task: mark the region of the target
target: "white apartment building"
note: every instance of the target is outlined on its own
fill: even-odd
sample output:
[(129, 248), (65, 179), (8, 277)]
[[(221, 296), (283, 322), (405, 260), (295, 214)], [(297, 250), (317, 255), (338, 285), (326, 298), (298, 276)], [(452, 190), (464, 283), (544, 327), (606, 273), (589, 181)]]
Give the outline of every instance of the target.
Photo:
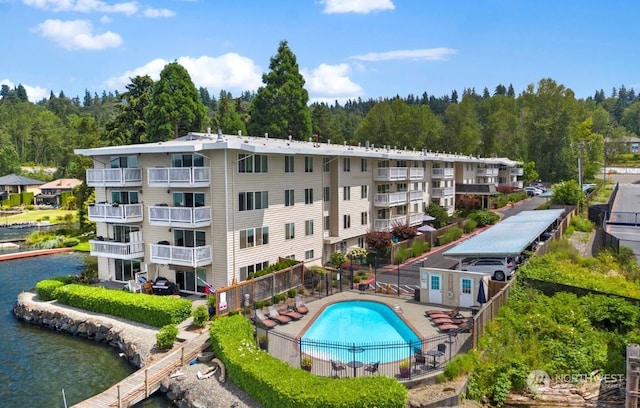
[(281, 258), (296, 258), (310, 264), (326, 264), (332, 252), (365, 246), (365, 234), (372, 230), (390, 230), (396, 222), (419, 226), (424, 212), (429, 203), (436, 203), (454, 212), (456, 183), (497, 183), (499, 175), (509, 183), (517, 183), (517, 174), (510, 171), (521, 164), (507, 159), (486, 158), (392, 148), (388, 146), (353, 146), (269, 138), (202, 133), (191, 133), (186, 136), (166, 142), (75, 150), (77, 154), (93, 157), (94, 168), (87, 170), (87, 184), (96, 190), (96, 203), (89, 207), (89, 218), (97, 223), (97, 238), (91, 241), (91, 254), (98, 257), (99, 279), (125, 282), (141, 271), (148, 271), (150, 279), (161, 275), (174, 282), (185, 292), (202, 293), (206, 282), (216, 288), (245, 280), (250, 272), (257, 271)]

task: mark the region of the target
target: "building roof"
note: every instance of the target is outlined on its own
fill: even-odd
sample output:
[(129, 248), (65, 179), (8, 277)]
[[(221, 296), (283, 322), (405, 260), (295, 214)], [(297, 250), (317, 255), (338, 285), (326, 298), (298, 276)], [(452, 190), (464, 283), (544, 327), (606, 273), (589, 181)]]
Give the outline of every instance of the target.
[(62, 179), (58, 179), (42, 185), (41, 184), (40, 189), (72, 189), (81, 184), (82, 184), (82, 180), (77, 179), (73, 178), (64, 178)]
[(41, 185), (45, 183), (42, 181), (14, 174), (10, 174), (0, 177), (0, 185), (6, 186), (10, 185), (11, 186)]
[(380, 159), (409, 160), (422, 160), (446, 162), (471, 162), (502, 165), (513, 167), (522, 163), (505, 158), (483, 158), (448, 152), (434, 152), (426, 149), (420, 150), (410, 150), (394, 146), (377, 146), (368, 144), (352, 146), (327, 142), (302, 141), (264, 137), (227, 135), (203, 133), (189, 133), (188, 135), (169, 141), (132, 145), (103, 147), (90, 149), (76, 149), (74, 153), (87, 156), (116, 155), (126, 155), (142, 153), (196, 153), (211, 150), (221, 150), (225, 149), (243, 151), (249, 154), (278, 154), (359, 157), (371, 157)]
[(495, 195), (499, 193), (497, 193), (495, 184), (462, 184), (456, 183), (455, 187), (457, 194), (462, 194), (485, 195)]
[(564, 213), (565, 209), (553, 209), (549, 210), (542, 210), (524, 211), (507, 218), (486, 230), (443, 252), (443, 256), (455, 258), (478, 257), (503, 257), (519, 255), (551, 225)]

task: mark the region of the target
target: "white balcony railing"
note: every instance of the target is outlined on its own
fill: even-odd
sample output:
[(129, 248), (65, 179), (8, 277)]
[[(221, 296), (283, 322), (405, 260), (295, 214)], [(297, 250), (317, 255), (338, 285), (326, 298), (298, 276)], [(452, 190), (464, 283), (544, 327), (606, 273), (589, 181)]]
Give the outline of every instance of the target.
[(87, 169), (86, 173), (87, 181), (87, 185), (90, 187), (137, 187), (142, 186), (142, 168), (109, 168), (107, 169)]
[(90, 240), (90, 255), (100, 257), (128, 260), (132, 259), (143, 258), (144, 256), (144, 242), (121, 242), (106, 240), (97, 240)]
[(142, 204), (124, 204), (102, 203), (96, 203), (88, 205), (88, 216), (90, 221), (95, 222), (122, 223), (135, 223), (143, 221), (143, 209)]
[(417, 190), (413, 191), (410, 191), (409, 194), (409, 199), (411, 202), (416, 201), (420, 201), (424, 199), (424, 192), (422, 191)]
[(393, 193), (378, 193), (374, 195), (374, 206), (381, 207), (389, 207), (406, 204), (407, 202), (407, 192), (395, 192)]
[(196, 228), (209, 226), (211, 223), (211, 207), (173, 207), (157, 205), (148, 206), (148, 217), (150, 225), (177, 227)]
[(423, 214), (421, 213), (413, 213), (409, 215), (409, 225), (413, 226), (420, 225), (422, 224), (423, 220)]
[(392, 227), (396, 224), (405, 224), (407, 220), (407, 216), (399, 216), (391, 219), (378, 219), (374, 220), (374, 227), (375, 231), (391, 231)]
[(408, 167), (387, 167), (385, 168), (376, 168), (374, 174), (374, 181), (398, 181), (407, 180), (408, 176)]
[(454, 169), (452, 168), (432, 168), (431, 170), (431, 174), (432, 178), (443, 179), (450, 179), (454, 177)]
[(210, 167), (171, 167), (169, 168), (159, 167), (147, 169), (148, 177), (148, 185), (151, 187), (208, 187), (210, 182)]
[(514, 168), (510, 168), (510, 175), (513, 176), (522, 176), (523, 174), (523, 168), (519, 168), (518, 167)]
[(208, 245), (196, 247), (188, 247), (159, 244), (150, 244), (151, 253), (150, 258), (151, 263), (178, 265), (192, 267), (197, 267), (209, 265), (212, 263), (212, 246)]
[(476, 176), (481, 177), (494, 177), (498, 176), (499, 170), (498, 168), (477, 168), (476, 171)]
[(449, 197), (454, 195), (454, 191), (453, 187), (441, 187), (437, 188), (432, 188), (431, 191), (431, 197), (434, 198), (438, 198)]
[(420, 180), (424, 179), (424, 168), (418, 167), (410, 167), (409, 170), (409, 179), (412, 180)]

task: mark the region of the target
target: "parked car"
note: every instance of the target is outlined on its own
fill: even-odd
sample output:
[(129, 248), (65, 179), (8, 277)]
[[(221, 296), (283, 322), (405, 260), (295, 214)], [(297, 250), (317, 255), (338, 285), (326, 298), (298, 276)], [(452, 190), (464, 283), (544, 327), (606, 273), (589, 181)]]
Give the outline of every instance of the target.
[(545, 185), (541, 182), (534, 182), (529, 184), (530, 187), (534, 187), (542, 191), (542, 192), (546, 192), (547, 189), (546, 189)]
[(512, 276), (515, 272), (517, 266), (513, 258), (508, 257), (506, 258), (479, 258), (467, 260), (464, 260), (460, 266), (459, 269), (463, 271), (482, 272), (487, 273), (492, 275), (492, 279), (502, 281), (504, 281)]
[(539, 195), (543, 193), (544, 192), (536, 187), (528, 186), (524, 188), (524, 191), (530, 196), (535, 196)]

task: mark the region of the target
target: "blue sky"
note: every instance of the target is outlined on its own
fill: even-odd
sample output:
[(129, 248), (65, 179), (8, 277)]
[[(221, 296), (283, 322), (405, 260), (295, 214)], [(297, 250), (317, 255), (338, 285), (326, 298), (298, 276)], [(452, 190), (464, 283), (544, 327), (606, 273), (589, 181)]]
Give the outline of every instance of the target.
[(608, 96), (614, 87), (640, 88), (640, 2), (633, 0), (600, 1), (584, 0), (153, 0), (127, 1), (97, 0), (0, 0), (0, 83), (25, 86), (30, 99), (34, 101), (63, 90), (68, 97), (84, 97), (84, 92), (123, 91), (132, 76), (148, 74), (156, 80), (165, 64), (176, 60), (188, 70), (196, 87), (206, 87), (216, 99), (222, 88), (237, 96), (244, 90), (257, 90), (281, 39), (287, 40), (296, 57), (312, 101), (342, 102), (350, 98), (372, 98), (427, 94), (439, 96), (474, 87), (479, 94), (486, 85), (492, 93), (497, 84), (513, 84), (517, 93), (547, 76), (573, 90), (582, 99), (603, 88)]

